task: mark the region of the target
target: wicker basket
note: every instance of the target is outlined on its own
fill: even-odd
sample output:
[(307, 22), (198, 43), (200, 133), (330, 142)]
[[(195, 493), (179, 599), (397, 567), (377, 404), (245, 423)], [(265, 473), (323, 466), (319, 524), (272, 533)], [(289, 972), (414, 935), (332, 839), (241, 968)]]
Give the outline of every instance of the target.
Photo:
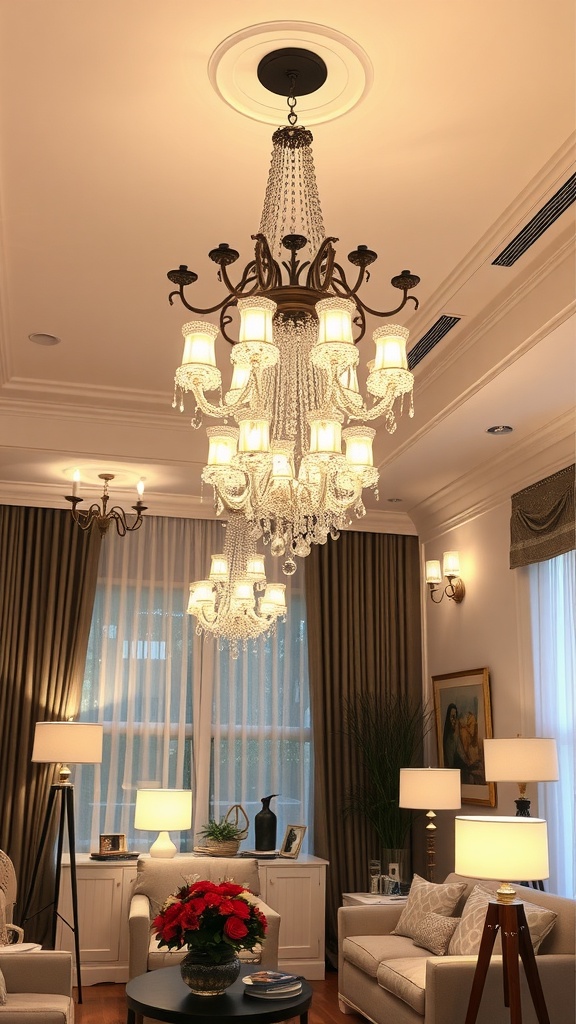
[(220, 841), (212, 839), (204, 839), (202, 851), (211, 856), (218, 857), (233, 857), (237, 855), (240, 844), (240, 839), (232, 840)]

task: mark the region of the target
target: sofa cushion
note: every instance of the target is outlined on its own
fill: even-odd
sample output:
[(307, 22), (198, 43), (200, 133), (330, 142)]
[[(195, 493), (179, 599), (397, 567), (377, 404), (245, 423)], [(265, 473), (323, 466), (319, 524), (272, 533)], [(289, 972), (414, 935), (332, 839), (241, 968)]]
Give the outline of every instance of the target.
[(419, 958), (414, 957), (391, 959), (380, 964), (377, 974), (378, 985), (407, 1004), (423, 1017), (425, 1013), (425, 995), (426, 967), (429, 956)]
[[(495, 892), (480, 885), (476, 885), (468, 897), (460, 920), (449, 945), (448, 951), (450, 955), (473, 955), (478, 953), (489, 901), (495, 898)], [(538, 905), (523, 901), (527, 922), (534, 951), (538, 952), (540, 944), (553, 927), (557, 914), (553, 911)], [(501, 937), (498, 933), (494, 947), (494, 953), (502, 953)]]
[(445, 954), (455, 930), (459, 923), (459, 918), (445, 917), (436, 913), (430, 913), (425, 915), (415, 923), (413, 938), (416, 945), (430, 951), (436, 955), (441, 956)]
[(5, 979), (3, 974), (0, 969), (0, 1006), (5, 1005), (7, 996)]
[(460, 897), (466, 887), (466, 883), (435, 884), (428, 882), (415, 873), (411, 886), (406, 905), (392, 934), (407, 936), (413, 938), (415, 930), (425, 916), (430, 913), (434, 913), (447, 917), (451, 916)]
[(17, 1020), (19, 1024), (70, 1024), (73, 1020), (73, 1004), (71, 999), (65, 995), (34, 993), (9, 993), (5, 1004), (0, 1006), (0, 1023), (5, 1015), (9, 1021)]
[(417, 959), (428, 956), (427, 952), (420, 948), (416, 947), (410, 939), (398, 936), (372, 934), (374, 935), (360, 935), (350, 936), (344, 939), (342, 949), (344, 958), (369, 976), (376, 978), (379, 966), (382, 961), (399, 957), (413, 957)]

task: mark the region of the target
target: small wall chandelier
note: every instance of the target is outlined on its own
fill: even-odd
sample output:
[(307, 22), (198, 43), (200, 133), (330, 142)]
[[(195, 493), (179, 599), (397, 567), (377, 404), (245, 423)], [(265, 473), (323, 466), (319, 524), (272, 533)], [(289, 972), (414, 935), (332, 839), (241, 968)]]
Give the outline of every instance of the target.
[[(205, 309), (189, 304), (184, 290), (198, 279), (184, 264), (167, 275), (178, 288), (169, 295), (170, 304), (177, 295), (187, 309), (201, 316), (219, 312), (219, 326), (197, 320), (185, 324), (183, 364), (176, 370), (174, 404), (184, 411), (184, 394), (191, 393), (196, 403), (191, 425), (200, 427), (203, 415), (224, 420), (224, 426), (208, 428), (209, 451), (202, 479), (213, 486), (216, 512), (240, 511), (276, 556), (286, 556), (282, 569), (288, 575), (296, 570), (295, 556), (306, 557), (312, 544), (325, 542), (366, 512), (361, 495), (366, 486), (377, 492), (378, 472), (373, 463), (372, 443), (376, 431), (366, 424), (383, 415), (387, 431), (395, 431), (397, 410), (407, 398), (411, 417), (413, 382), (406, 355), (407, 329), (391, 323), (374, 330), (375, 358), (368, 364), (367, 403), (360, 393), (356, 369), (359, 359), (357, 344), (366, 332), (366, 314), (379, 318), (396, 315), (411, 300), (417, 309), (417, 299), (408, 293), (420, 279), (405, 270), (390, 283), (403, 294), (396, 308), (382, 312), (369, 307), (358, 293), (378, 255), (363, 244), (347, 256), (357, 273), (351, 284), (336, 259), (335, 238), (325, 234), (314, 169), (311, 131), (296, 124), (296, 97), (319, 89), (327, 76), (324, 61), (307, 50), (277, 50), (260, 61), (258, 77), (268, 90), (288, 97), (288, 125), (274, 132), (272, 160), (259, 232), (255, 236), (255, 254), (235, 283), (227, 271), (240, 255), (225, 242), (208, 253), (228, 294), (215, 306)], [(231, 345), (232, 380), (228, 391), (222, 393), (222, 375), (216, 364), (214, 345), (219, 331)], [(237, 308), (240, 320), (237, 340), (229, 335), (232, 307)], [(341, 429), (344, 419), (355, 424)]]
[(256, 542), (243, 514), (231, 513), (226, 525), (226, 536), (223, 553), (212, 554), (209, 578), (191, 583), (187, 612), (197, 618), (197, 634), (205, 632), (221, 639), (228, 639), (232, 656), (237, 658), (240, 642), (245, 649), (248, 641), (273, 632), (279, 619), (284, 620), (286, 615), (285, 584), (266, 583), (264, 556), (256, 552)]
[(139, 529), (143, 520), (142, 514), (148, 507), (141, 501), (144, 490), (144, 481), (140, 480), (137, 485), (138, 498), (136, 504), (132, 507), (135, 513), (135, 517), (132, 522), (127, 518), (130, 514), (125, 512), (121, 507), (116, 505), (108, 509), (109, 496), (108, 491), (108, 483), (114, 479), (114, 474), (106, 473), (99, 474), (99, 479), (104, 481), (103, 492), (99, 502), (93, 502), (87, 510), (81, 510), (77, 507), (83, 500), (78, 494), (80, 479), (79, 471), (75, 470), (73, 478), (73, 493), (64, 497), (72, 504), (71, 513), (74, 520), (83, 530), (88, 530), (96, 525), (102, 537), (106, 534), (111, 523), (115, 524), (117, 533), (121, 536)]

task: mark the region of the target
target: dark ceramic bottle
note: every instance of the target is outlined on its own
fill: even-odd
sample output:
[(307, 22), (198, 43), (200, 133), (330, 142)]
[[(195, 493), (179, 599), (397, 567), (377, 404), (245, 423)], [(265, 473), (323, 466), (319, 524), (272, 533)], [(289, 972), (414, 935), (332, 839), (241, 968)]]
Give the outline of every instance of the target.
[(255, 849), (261, 851), (271, 851), (276, 849), (277, 818), (274, 812), (270, 808), (270, 800), (278, 794), (273, 794), (264, 798), (261, 798), (262, 808), (255, 816), (254, 820), (255, 832)]

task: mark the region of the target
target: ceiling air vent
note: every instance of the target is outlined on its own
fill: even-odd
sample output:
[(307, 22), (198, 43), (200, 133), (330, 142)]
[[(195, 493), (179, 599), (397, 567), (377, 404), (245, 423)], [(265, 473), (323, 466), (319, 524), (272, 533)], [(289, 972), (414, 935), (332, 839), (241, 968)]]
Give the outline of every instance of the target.
[(442, 315), (436, 322), (422, 337), (412, 348), (408, 354), (408, 365), (411, 370), (429, 353), (460, 320), (460, 317)]
[(491, 265), (510, 267), (518, 260), (576, 199), (576, 174), (573, 174), (545, 204), (541, 209), (509, 243), (495, 259)]

